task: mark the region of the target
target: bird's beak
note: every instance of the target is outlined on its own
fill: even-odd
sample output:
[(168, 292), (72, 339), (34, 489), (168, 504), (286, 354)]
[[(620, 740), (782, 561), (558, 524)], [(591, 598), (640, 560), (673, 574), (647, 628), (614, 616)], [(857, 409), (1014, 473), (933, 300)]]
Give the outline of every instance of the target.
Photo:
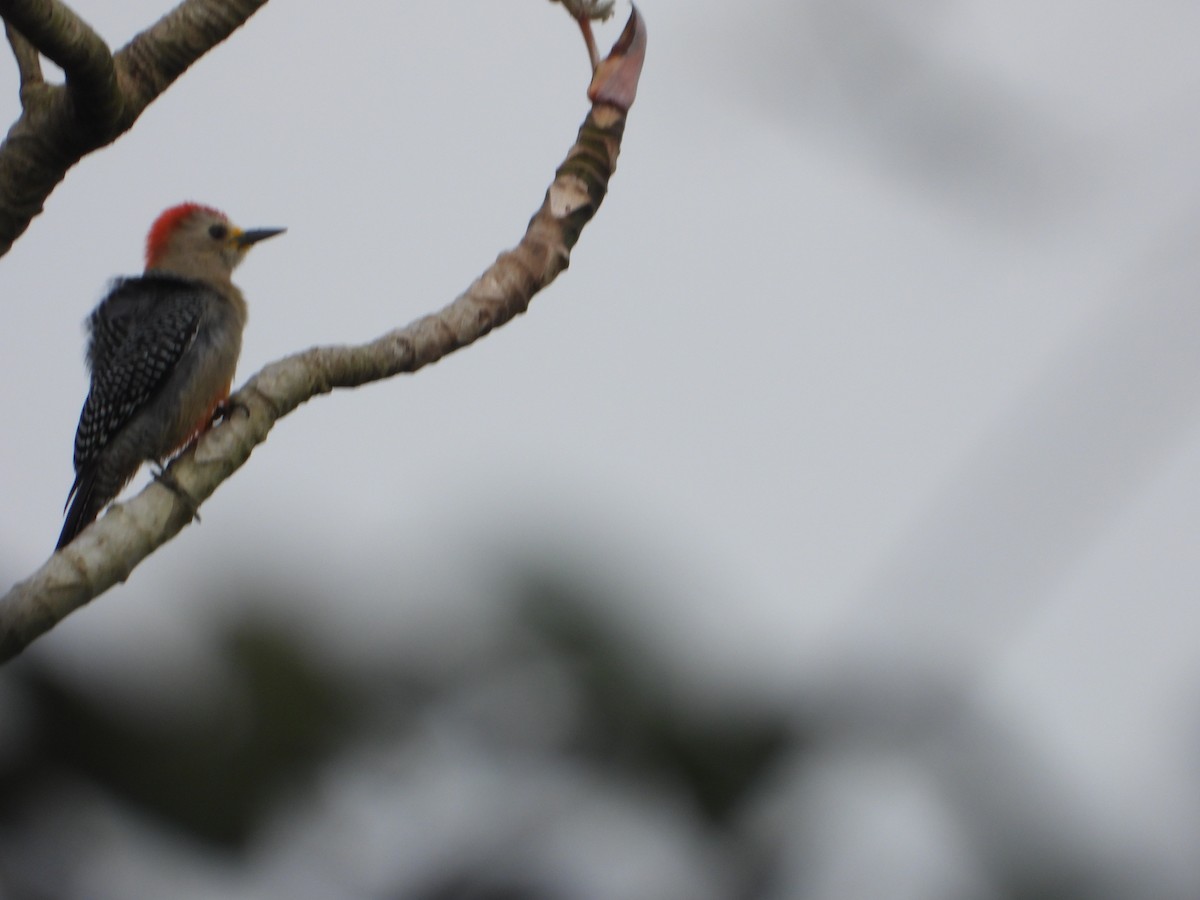
[(255, 229), (244, 231), (235, 236), (234, 240), (237, 246), (241, 249), (245, 249), (258, 242), (285, 232), (286, 228), (265, 228), (263, 229)]

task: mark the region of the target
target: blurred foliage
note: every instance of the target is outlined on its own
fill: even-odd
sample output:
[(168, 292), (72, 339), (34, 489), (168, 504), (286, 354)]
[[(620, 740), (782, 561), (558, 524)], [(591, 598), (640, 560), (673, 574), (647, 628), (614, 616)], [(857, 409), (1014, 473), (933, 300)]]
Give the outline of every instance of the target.
[[(245, 618), (225, 622), (208, 638), (222, 683), (186, 682), (149, 711), (118, 691), (94, 692), (30, 657), (0, 673), (0, 721), (15, 729), (0, 746), (0, 898), (94, 898), (86, 860), (68, 875), (58, 871), (94, 833), (97, 808), (110, 829), (133, 820), (204, 857), (214, 851), (252, 884), (237, 897), (293, 897), (289, 890), (253, 887), (264, 832), (307, 835), (335, 859), (333, 878), (360, 879), (346, 896), (425, 900), (561, 900), (633, 896), (606, 892), (576, 861), (545, 859), (547, 838), (590, 804), (626, 827), (642, 815), (695, 881), (669, 896), (695, 900), (695, 884), (714, 884), (703, 897), (750, 900), (808, 896), (804, 886), (847, 863), (829, 860), (828, 831), (860, 841), (859, 822), (836, 818), (863, 799), (829, 800), (830, 785), (859, 785), (875, 759), (906, 766), (921, 751), (926, 773), (938, 772), (942, 821), (960, 832), (974, 873), (988, 888), (960, 895), (995, 900), (1168, 896), (1162, 890), (1134, 892), (1119, 862), (1107, 868), (1044, 840), (989, 808), (986, 756), (999, 755), (1019, 766), (1019, 752), (975, 727), (982, 767), (945, 766), (945, 748), (936, 751), (937, 716), (911, 719), (893, 701), (906, 691), (875, 690), (887, 708), (845, 698), (818, 712), (708, 696), (620, 611), (622, 603), (588, 578), (550, 565), (513, 566), (497, 601), (506, 612), (478, 647), (441, 622), (433, 653), (347, 660), (279, 621)], [(412, 827), (429, 832), (417, 858), (368, 878), (349, 862), (363, 843), (412, 840)], [(353, 811), (313, 798), (338, 794), (365, 764), (365, 796), (384, 805), (364, 812), (368, 833), (345, 826)], [(585, 859), (631, 845), (596, 847), (585, 823), (572, 844)], [(299, 851), (278, 865), (320, 867), (330, 860)], [(850, 850), (853, 878), (885, 883), (887, 874), (862, 870)], [(892, 818), (892, 798), (882, 792), (865, 802)], [(249, 591), (232, 609), (271, 608)], [(427, 782), (452, 779), (450, 794), (422, 791)], [(507, 794), (495, 785), (514, 775), (536, 781), (516, 781)], [(515, 806), (512, 817), (495, 807), (497, 795)], [(386, 822), (387, 803), (410, 806)], [(603, 866), (623, 870), (626, 860), (606, 858)], [(897, 716), (911, 727), (878, 727)]]
[(356, 712), (351, 688), (319, 667), (293, 641), (260, 623), (241, 622), (218, 640), (218, 650), (230, 661), (230, 692), (216, 709), (182, 691), (175, 700), (182, 713), (150, 720), (76, 690), (50, 672), (35, 667), (24, 671), (21, 681), (35, 715), (35, 736), (28, 753), (0, 775), (0, 790), (9, 803), (37, 803), (38, 784), (64, 770), (91, 781), (132, 806), (201, 841), (234, 848), (245, 842), (264, 813), (289, 789), (296, 789), (347, 737)]
[[(574, 724), (559, 750), (565, 757), (623, 779), (657, 782), (714, 825), (727, 824), (772, 761), (795, 744), (787, 724), (779, 718), (742, 715), (725, 717), (681, 703), (652, 647), (630, 638), (605, 611), (607, 599), (567, 576), (527, 569), (517, 575), (508, 633), (493, 655), (474, 660), (471, 671), (416, 672), (401, 659), (367, 677), (338, 670), (280, 624), (246, 618), (228, 623), (212, 639), (213, 650), (227, 665), (220, 703), (211, 703), (212, 685), (195, 684), (172, 695), (173, 710), (152, 717), (107, 695), (102, 699), (40, 665), (26, 663), (5, 674), (28, 711), (29, 738), (0, 771), (0, 828), (13, 829), (21, 809), (36, 809), (43, 791), (64, 779), (86, 783), (178, 836), (236, 854), (244, 850), (260, 828), (292, 796), (306, 792), (329, 760), (367, 736), (409, 727), (422, 711), (435, 710), (468, 679), (484, 680), (527, 659), (532, 645), (570, 678), (575, 703)], [(535, 884), (472, 869), (463, 859), (463, 868), (432, 881), (420, 894), (427, 897), (539, 898), (545, 893)], [(233, 608), (258, 608), (252, 596)]]
[(585, 586), (546, 571), (531, 570), (524, 574), (521, 619), (565, 661), (583, 698), (584, 716), (573, 749), (600, 765), (652, 777), (689, 794), (697, 809), (716, 824), (727, 823), (745, 797), (781, 753), (800, 749), (790, 724), (776, 716), (697, 709), (680, 701), (688, 692), (672, 687), (673, 677), (659, 662), (655, 649), (622, 630), (619, 623), (601, 612), (612, 607), (599, 597), (580, 595)]

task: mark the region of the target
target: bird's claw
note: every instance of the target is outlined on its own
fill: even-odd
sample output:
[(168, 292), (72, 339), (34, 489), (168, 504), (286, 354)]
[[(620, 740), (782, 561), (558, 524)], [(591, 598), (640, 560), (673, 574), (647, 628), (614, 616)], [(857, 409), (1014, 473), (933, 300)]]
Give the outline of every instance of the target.
[(152, 478), (175, 494), (189, 511), (191, 519), (198, 523), (201, 522), (198, 503), (183, 487), (174, 476), (160, 465), (152, 466)]
[(210, 423), (210, 427), (229, 419), (235, 411), (240, 411), (249, 417), (250, 413), (248, 406), (241, 401), (230, 398), (215, 407), (213, 413)]

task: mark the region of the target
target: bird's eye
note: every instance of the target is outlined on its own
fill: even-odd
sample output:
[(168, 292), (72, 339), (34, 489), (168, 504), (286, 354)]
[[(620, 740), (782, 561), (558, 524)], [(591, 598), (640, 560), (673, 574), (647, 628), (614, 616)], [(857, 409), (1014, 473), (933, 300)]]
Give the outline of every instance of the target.
[(208, 232), (212, 238), (216, 240), (224, 240), (228, 235), (228, 227), (220, 223), (211, 225)]

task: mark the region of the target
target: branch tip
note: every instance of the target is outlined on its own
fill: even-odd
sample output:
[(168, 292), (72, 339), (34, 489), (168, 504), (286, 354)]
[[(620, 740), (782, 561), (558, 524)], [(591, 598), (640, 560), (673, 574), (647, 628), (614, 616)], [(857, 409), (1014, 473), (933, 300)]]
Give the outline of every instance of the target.
[(588, 97), (593, 103), (611, 105), (627, 113), (634, 102), (646, 52), (647, 34), (645, 23), (636, 6), (633, 6), (627, 24), (607, 57), (595, 68), (593, 78), (588, 90)]
[(551, 2), (561, 2), (571, 16), (578, 20), (586, 19), (591, 20), (607, 21), (614, 13), (615, 0), (551, 0)]

